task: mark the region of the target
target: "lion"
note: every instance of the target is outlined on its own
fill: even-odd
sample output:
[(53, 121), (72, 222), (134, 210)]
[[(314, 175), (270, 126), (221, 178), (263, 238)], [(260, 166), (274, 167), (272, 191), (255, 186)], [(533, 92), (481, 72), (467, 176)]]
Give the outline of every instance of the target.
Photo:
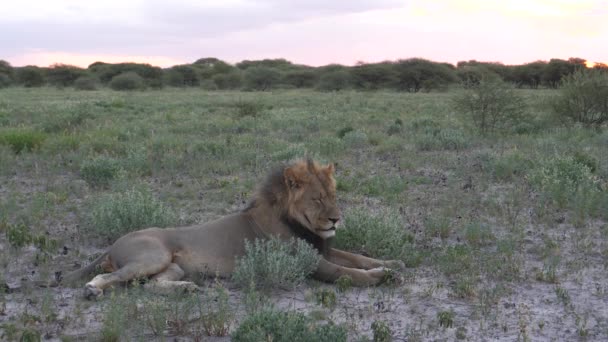
[(272, 172), (257, 190), (249, 204), (244, 210), (204, 224), (174, 228), (150, 228), (132, 232), (120, 237), (107, 251), (86, 267), (68, 274), (63, 280), (72, 282), (92, 273), (99, 265), (106, 273), (97, 275), (85, 285), (85, 298), (90, 299), (103, 295), (103, 290), (113, 285), (144, 277), (149, 279), (145, 286), (157, 289), (196, 289), (194, 282), (181, 280), (186, 276), (197, 276), (204, 275), (226, 277), (232, 273), (237, 259), (245, 254), (245, 241), (276, 236), (285, 241), (293, 237), (306, 240), (320, 252), (321, 258), (313, 277), (324, 282), (333, 282), (342, 276), (350, 276), (354, 286), (371, 286), (382, 282), (388, 270), (405, 266), (401, 261), (393, 260), (384, 261), (336, 249), (330, 246), (342, 214), (337, 205), (333, 163), (323, 166), (309, 159), (285, 165)]

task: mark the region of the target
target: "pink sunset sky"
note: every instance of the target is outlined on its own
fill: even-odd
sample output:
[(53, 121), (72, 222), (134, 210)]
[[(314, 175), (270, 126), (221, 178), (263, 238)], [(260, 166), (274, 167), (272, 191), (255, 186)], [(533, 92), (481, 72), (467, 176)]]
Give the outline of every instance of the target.
[(453, 63), (462, 60), (499, 61), (509, 65), (553, 58), (581, 57), (591, 62), (608, 62), (608, 1), (602, 0), (453, 0), (404, 1), (388, 0), (237, 0), (205, 1), (183, 0), (115, 0), (93, 1), (69, 0), (16, 0), (4, 2), (0, 14), (0, 57), (15, 66), (33, 65), (46, 66), (55, 63), (71, 64), (85, 67), (95, 61), (116, 62), (131, 61), (163, 66), (190, 63), (201, 57), (216, 57), (233, 63), (246, 59), (285, 58), (296, 63), (315, 65), (338, 63), (351, 65), (358, 61), (373, 62), (415, 57)]

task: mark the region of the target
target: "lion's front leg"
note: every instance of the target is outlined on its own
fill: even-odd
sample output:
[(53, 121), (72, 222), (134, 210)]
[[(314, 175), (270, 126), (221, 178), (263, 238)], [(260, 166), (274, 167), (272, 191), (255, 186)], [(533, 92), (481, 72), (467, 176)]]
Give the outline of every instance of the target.
[(315, 278), (323, 281), (334, 282), (342, 276), (346, 275), (351, 277), (354, 286), (368, 286), (380, 284), (385, 279), (386, 269), (382, 267), (375, 268), (367, 270), (364, 269), (347, 267), (336, 264), (329, 261), (322, 257), (314, 275)]
[(397, 260), (381, 260), (368, 257), (332, 248), (331, 248), (327, 256), (330, 262), (339, 265), (347, 267), (369, 270), (380, 267), (385, 267), (395, 269), (401, 269), (405, 267), (404, 262)]

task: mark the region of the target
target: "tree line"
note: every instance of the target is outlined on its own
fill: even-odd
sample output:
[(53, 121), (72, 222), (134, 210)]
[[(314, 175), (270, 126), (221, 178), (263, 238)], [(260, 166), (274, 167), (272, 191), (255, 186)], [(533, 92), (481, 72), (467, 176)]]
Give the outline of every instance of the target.
[[(563, 78), (586, 66), (586, 60), (580, 58), (554, 59), (517, 65), (506, 65), (498, 62), (462, 61), (455, 64), (441, 63), (419, 58), (414, 58), (374, 63), (358, 63), (352, 66), (334, 64), (318, 67), (295, 64), (284, 59), (245, 60), (233, 65), (216, 58), (201, 58), (192, 63), (163, 68), (141, 63), (119, 63), (115, 64), (96, 62), (85, 68), (62, 64), (56, 64), (49, 67), (26, 66), (14, 67), (4, 60), (0, 60), (0, 88), (9, 86), (38, 87), (42, 86), (69, 87), (85, 90), (91, 90), (106, 86), (119, 90), (171, 87), (199, 87), (209, 90), (227, 90), (236, 89), (262, 91), (280, 88), (312, 88), (323, 91), (335, 91), (345, 89), (367, 90), (390, 89), (407, 92), (413, 92), (443, 90), (452, 84), (460, 83), (465, 86), (478, 84), (482, 79), (498, 79), (521, 88), (558, 87)], [(608, 64), (596, 63), (593, 69), (608, 70)]]

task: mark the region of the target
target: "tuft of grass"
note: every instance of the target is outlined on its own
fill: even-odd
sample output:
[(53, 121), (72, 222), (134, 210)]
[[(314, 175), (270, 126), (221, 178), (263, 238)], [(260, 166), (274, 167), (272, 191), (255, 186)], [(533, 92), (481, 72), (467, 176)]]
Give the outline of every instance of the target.
[(367, 146), (369, 140), (367, 135), (365, 132), (358, 130), (353, 130), (344, 134), (342, 140), (347, 147), (354, 149), (361, 149)]
[(437, 313), (437, 318), (439, 322), (439, 326), (442, 327), (448, 328), (452, 328), (454, 323), (454, 313), (451, 309), (450, 311), (442, 311)]
[(461, 130), (453, 129), (442, 129), (444, 130), (434, 131), (431, 133), (426, 132), (422, 134), (416, 134), (414, 137), (414, 144), (419, 151), (430, 151), (453, 150), (458, 151), (467, 148), (470, 144), (469, 140)]
[(383, 321), (377, 320), (371, 324), (371, 328), (373, 333), (373, 341), (376, 342), (391, 342), (392, 340), (392, 332), (387, 323)]
[(327, 308), (333, 309), (336, 306), (337, 302), (337, 298), (336, 293), (332, 289), (324, 288), (320, 288), (316, 290), (315, 291), (315, 297), (317, 304)]
[(113, 193), (105, 195), (92, 202), (88, 211), (87, 224), (88, 228), (95, 233), (111, 240), (119, 237), (129, 232), (147, 227), (165, 227), (173, 225), (177, 222), (177, 216), (174, 211), (152, 196), (149, 190), (133, 188), (121, 193)]
[(480, 247), (485, 246), (491, 243), (496, 239), (489, 225), (476, 222), (473, 222), (466, 225), (464, 229), (464, 236), (467, 242), (472, 246), (476, 247)]
[(407, 266), (412, 267), (419, 265), (422, 260), (422, 256), (415, 248), (413, 236), (406, 231), (398, 214), (390, 211), (386, 211), (375, 214), (369, 214), (364, 210), (353, 209), (347, 212), (345, 216), (345, 226), (337, 230), (336, 239), (336, 246), (347, 250), (362, 251), (377, 258), (402, 260)]
[(105, 187), (109, 185), (111, 181), (119, 177), (119, 176), (123, 170), (118, 160), (104, 156), (100, 156), (93, 159), (84, 161), (81, 165), (80, 172), (81, 177), (90, 185), (94, 187)]
[(241, 286), (245, 288), (253, 286), (261, 289), (280, 288), (292, 288), (301, 283), (304, 279), (315, 271), (320, 260), (320, 256), (315, 248), (305, 241), (300, 239), (291, 239), (287, 241), (282, 241), (276, 237), (266, 240), (257, 239), (253, 242), (245, 241), (246, 254), (237, 261), (233, 275), (233, 279)]
[(31, 130), (27, 129), (11, 129), (11, 130), (0, 131), (0, 144), (10, 146), (14, 153), (19, 154), (24, 151), (29, 152), (39, 149), (46, 138), (46, 136), (44, 133)]
[(347, 332), (344, 327), (335, 325), (331, 323), (322, 325), (316, 324), (311, 318), (300, 313), (292, 312), (285, 312), (268, 309), (250, 315), (246, 318), (231, 336), (232, 340), (236, 342), (255, 342), (264, 341), (283, 342), (306, 341), (333, 342), (347, 341)]

